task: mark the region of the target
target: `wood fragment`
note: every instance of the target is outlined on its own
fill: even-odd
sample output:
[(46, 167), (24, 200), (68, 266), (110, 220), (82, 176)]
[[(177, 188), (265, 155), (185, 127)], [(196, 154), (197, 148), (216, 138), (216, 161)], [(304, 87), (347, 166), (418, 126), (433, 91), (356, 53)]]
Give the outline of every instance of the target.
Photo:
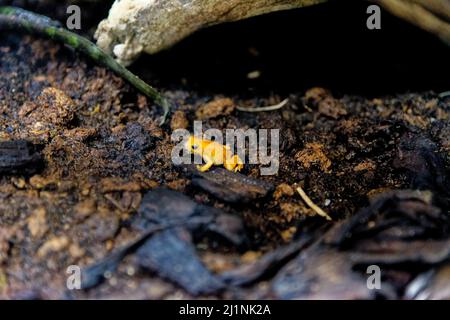
[(39, 168), (42, 161), (42, 157), (34, 145), (27, 141), (23, 140), (13, 140), (11, 141), (0, 141), (0, 174), (10, 174), (15, 173), (19, 171), (29, 172), (30, 173), (35, 171)]

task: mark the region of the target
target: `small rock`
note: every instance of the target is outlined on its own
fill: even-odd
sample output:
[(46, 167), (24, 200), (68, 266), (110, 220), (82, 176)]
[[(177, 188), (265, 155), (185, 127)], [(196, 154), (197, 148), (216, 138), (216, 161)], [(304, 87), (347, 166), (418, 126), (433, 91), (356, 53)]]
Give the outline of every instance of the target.
[(306, 101), (311, 104), (316, 105), (322, 100), (330, 95), (330, 92), (327, 90), (323, 88), (318, 87), (314, 87), (305, 92), (305, 97)]
[(347, 115), (347, 111), (342, 103), (336, 99), (332, 97), (328, 97), (319, 102), (318, 107), (319, 113), (334, 119), (338, 119), (339, 117)]
[(331, 92), (325, 89), (316, 87), (309, 90), (305, 93), (305, 99), (308, 104), (313, 107), (317, 107), (319, 112), (324, 115), (330, 117), (334, 119), (338, 119), (339, 117), (347, 114), (347, 112), (344, 105), (339, 101), (332, 96)]
[(282, 214), (280, 217), (281, 219), (282, 217), (285, 222), (289, 223), (298, 218), (305, 213), (304, 210), (304, 206), (297, 203), (289, 202), (282, 202), (284, 203), (280, 203), (280, 207)]
[(49, 253), (54, 252), (58, 252), (65, 249), (69, 246), (69, 239), (67, 236), (63, 236), (59, 237), (55, 236), (43, 244), (38, 250), (37, 255), (42, 258), (43, 257), (47, 256)]
[(189, 123), (184, 112), (180, 110), (177, 110), (172, 116), (171, 123), (170, 125), (172, 130), (181, 129), (185, 129), (188, 127)]
[(373, 161), (369, 160), (365, 161), (364, 161), (355, 166), (353, 169), (355, 172), (366, 171), (372, 171), (376, 169), (376, 165)]
[(35, 103), (26, 103), (19, 112), (19, 115), (24, 119), (26, 123), (35, 127), (38, 122), (40, 124), (39, 128), (43, 130), (55, 127), (66, 127), (74, 118), (76, 107), (72, 99), (66, 95), (63, 91), (52, 87), (48, 88), (44, 89), (37, 99)]
[(282, 183), (276, 187), (276, 189), (273, 194), (275, 200), (277, 200), (284, 196), (293, 196), (294, 194), (294, 189), (289, 185), (285, 183)]
[(188, 182), (186, 179), (175, 179), (177, 180), (170, 181), (166, 183), (167, 187), (173, 190), (179, 191), (183, 191), (185, 188)]
[(297, 228), (293, 226), (281, 232), (281, 236), (284, 242), (288, 243), (289, 242), (293, 239), (294, 236), (297, 231)]
[(39, 208), (35, 210), (34, 210), (30, 217), (28, 218), (27, 225), (29, 230), (31, 234), (34, 238), (40, 238), (45, 235), (45, 234), (48, 230), (48, 227), (46, 217), (46, 212), (45, 208)]
[(220, 116), (225, 116), (230, 114), (234, 111), (235, 107), (234, 103), (231, 99), (227, 98), (220, 98), (222, 99), (217, 99), (210, 102), (204, 105), (197, 109), (196, 114), (197, 119), (204, 120), (214, 118)]
[(257, 79), (260, 78), (261, 74), (261, 71), (257, 70), (250, 72), (247, 74), (247, 78), (251, 80)]
[(201, 261), (204, 263), (207, 268), (217, 274), (231, 270), (235, 268), (236, 266), (237, 259), (230, 259), (230, 256), (225, 254), (216, 253), (210, 252), (205, 252), (207, 253), (203, 253), (201, 257)]
[(12, 177), (11, 181), (14, 185), (16, 188), (20, 189), (24, 189), (26, 185), (26, 183), (25, 179), (21, 178)]
[(71, 244), (69, 247), (69, 253), (72, 258), (81, 258), (85, 253), (84, 249), (83, 249), (77, 244)]
[(43, 177), (39, 175), (35, 175), (31, 177), (29, 181), (30, 185), (35, 189), (43, 189), (51, 185), (55, 185), (56, 187), (56, 182), (53, 177), (47, 178)]
[(89, 216), (96, 212), (97, 207), (96, 202), (94, 199), (89, 199), (79, 203), (74, 207), (74, 211), (77, 219), (83, 220)]

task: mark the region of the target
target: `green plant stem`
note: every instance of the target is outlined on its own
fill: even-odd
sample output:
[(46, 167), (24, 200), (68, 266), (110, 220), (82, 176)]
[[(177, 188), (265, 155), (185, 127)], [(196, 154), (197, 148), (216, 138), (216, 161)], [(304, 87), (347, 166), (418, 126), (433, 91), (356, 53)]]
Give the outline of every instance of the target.
[(30, 33), (41, 35), (56, 41), (61, 42), (85, 54), (96, 62), (105, 66), (124, 79), (146, 96), (154, 100), (158, 105), (162, 107), (164, 113), (160, 124), (164, 123), (170, 111), (171, 104), (168, 99), (161, 94), (154, 88), (146, 83), (123, 66), (89, 40), (77, 34), (64, 29), (59, 22), (54, 21), (44, 16), (18, 8), (5, 6), (0, 8), (0, 30), (21, 30)]

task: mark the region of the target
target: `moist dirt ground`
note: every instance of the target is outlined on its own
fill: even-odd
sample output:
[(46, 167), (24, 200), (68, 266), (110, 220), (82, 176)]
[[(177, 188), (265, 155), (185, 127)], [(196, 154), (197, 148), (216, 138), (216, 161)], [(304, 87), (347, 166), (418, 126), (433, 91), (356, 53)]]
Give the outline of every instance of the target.
[[(331, 9), (322, 7), (277, 14), (205, 30), (165, 52), (152, 57), (144, 56), (130, 68), (174, 101), (171, 117), (161, 128), (157, 123), (162, 111), (123, 80), (65, 46), (35, 36), (0, 32), (0, 141), (26, 140), (31, 146), (25, 164), (15, 169), (0, 162), (0, 298), (143, 298), (154, 299), (189, 298), (396, 298), (408, 296), (408, 286), (426, 272), (435, 272), (426, 282), (429, 291), (439, 297), (449, 290), (448, 280), (437, 281), (450, 255), (449, 244), (450, 100), (438, 94), (449, 89), (449, 50), (436, 39), (388, 15), (384, 31), (373, 35), (359, 25), (364, 17), (363, 6), (352, 3), (343, 8), (333, 3)], [(171, 164), (172, 131), (181, 127), (192, 131), (193, 120), (202, 120), (204, 129), (280, 129), (279, 172), (273, 176), (260, 176), (260, 165), (246, 165), (240, 173), (268, 190), (251, 202), (243, 196), (230, 201), (223, 194), (239, 192), (196, 182), (190, 172)], [(195, 248), (185, 263), (202, 269), (198, 274), (226, 284), (214, 287), (204, 283), (193, 289), (173, 271), (165, 271), (166, 264), (178, 264), (177, 246), (155, 241), (137, 251), (130, 250), (112, 269), (102, 273), (103, 280), (84, 290), (67, 290), (68, 265), (93, 266), (138, 239), (146, 232), (133, 226), (146, 212), (146, 202), (151, 200), (158, 213), (168, 204), (146, 195), (161, 191), (172, 200), (205, 206), (241, 224), (238, 231), (217, 222), (216, 232), (197, 234), (198, 229), (177, 230), (173, 239)], [(384, 290), (376, 293), (366, 288), (366, 265), (382, 265)], [(300, 186), (313, 201), (333, 218), (332, 223), (316, 215), (295, 190)], [(52, 7), (25, 2), (25, 7), (64, 19), (63, 4)], [(279, 110), (267, 112), (243, 112), (237, 107), (256, 108), (277, 104), (288, 97), (288, 103)], [(83, 32), (89, 37), (99, 17), (87, 13)], [(165, 257), (145, 253), (145, 249), (166, 251)], [(105, 7), (90, 5), (104, 15)], [(247, 181), (240, 175), (245, 191)], [(176, 198), (180, 192), (189, 198)]]

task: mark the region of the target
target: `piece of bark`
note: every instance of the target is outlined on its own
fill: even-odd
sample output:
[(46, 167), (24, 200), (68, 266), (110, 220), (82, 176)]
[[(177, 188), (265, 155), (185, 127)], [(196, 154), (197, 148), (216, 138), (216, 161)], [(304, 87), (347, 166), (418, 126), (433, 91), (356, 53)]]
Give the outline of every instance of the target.
[(138, 265), (144, 269), (157, 273), (162, 277), (171, 281), (179, 285), (191, 294), (196, 296), (202, 294), (214, 294), (226, 287), (220, 280), (208, 270), (200, 260), (196, 252), (195, 246), (192, 242), (190, 234), (183, 228), (166, 230), (156, 235), (148, 240), (137, 250), (136, 255)]
[(98, 262), (85, 268), (83, 272), (82, 288), (87, 290), (96, 286), (103, 282), (106, 273), (114, 272), (125, 256), (135, 254), (137, 265), (142, 268), (157, 273), (161, 276), (179, 285), (192, 295), (211, 294), (224, 289), (224, 284), (222, 280), (211, 273), (203, 264), (197, 254), (193, 240), (203, 234), (208, 236), (215, 235), (235, 246), (241, 246), (247, 241), (242, 220), (238, 217), (224, 212), (218, 209), (198, 204), (183, 194), (175, 191), (163, 188), (156, 188), (145, 195), (132, 226), (141, 233), (139, 237), (125, 246), (116, 250)]
[(182, 224), (197, 237), (203, 234), (218, 236), (220, 239), (237, 246), (243, 245), (247, 240), (242, 219), (235, 215), (230, 214), (216, 208), (196, 203), (184, 194), (171, 190), (163, 188), (156, 188), (145, 195), (143, 199), (136, 218), (133, 225), (136, 229), (145, 230), (155, 225), (174, 224)]
[(19, 172), (31, 173), (36, 171), (41, 166), (42, 162), (42, 158), (34, 145), (26, 141), (22, 140), (17, 140), (13, 141), (4, 141), (0, 142), (0, 174), (9, 174)]

